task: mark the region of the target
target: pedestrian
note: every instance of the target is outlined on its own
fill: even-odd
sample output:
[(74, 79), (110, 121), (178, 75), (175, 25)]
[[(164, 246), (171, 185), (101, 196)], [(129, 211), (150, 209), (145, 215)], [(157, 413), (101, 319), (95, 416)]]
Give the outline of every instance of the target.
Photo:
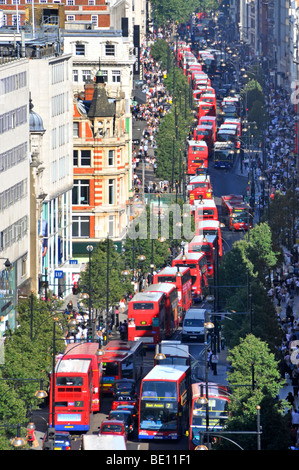
[(292, 424), (297, 430), (299, 426), (299, 415), (298, 411), (294, 406), (291, 413), (292, 419)]
[(295, 398), (292, 392), (290, 391), (287, 396), (286, 399), (290, 405), (292, 407), (293, 407), (295, 400)]
[(209, 348), (208, 350), (207, 353), (207, 364), (210, 369), (211, 367), (211, 362), (212, 352)]
[(298, 397), (299, 385), (299, 380), (298, 369), (294, 368), (292, 371), (291, 376), (291, 380), (293, 388), (293, 393), (295, 398)]
[(213, 354), (212, 353), (211, 360), (211, 364), (213, 372), (213, 375), (217, 375), (217, 371), (218, 357), (217, 353)]
[(97, 334), (99, 346), (99, 349), (102, 349), (104, 340), (103, 331), (104, 330), (100, 327), (98, 331), (97, 329)]
[(125, 340), (125, 331), (126, 329), (124, 323), (120, 322), (119, 328), (120, 336), (121, 340)]

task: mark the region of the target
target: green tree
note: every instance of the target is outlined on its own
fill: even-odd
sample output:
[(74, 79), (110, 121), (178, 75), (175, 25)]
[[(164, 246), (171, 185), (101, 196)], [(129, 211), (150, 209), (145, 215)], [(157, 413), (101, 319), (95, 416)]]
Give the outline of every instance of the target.
[[(262, 440), (262, 449), (286, 449), (289, 444), (288, 436), (286, 432), (287, 428), (287, 423), (284, 414), (285, 403), (278, 402), (276, 398), (285, 381), (281, 380), (277, 362), (273, 353), (270, 352), (267, 344), (253, 335), (249, 334), (245, 338), (241, 339), (240, 344), (229, 351), (228, 360), (232, 368), (228, 373), (228, 382), (233, 394), (230, 406), (231, 415), (228, 421), (226, 429), (231, 431), (235, 430), (244, 431), (248, 430), (255, 431), (256, 429), (257, 406), (260, 406), (261, 422), (263, 431)], [(240, 434), (236, 434), (236, 442), (246, 450), (256, 450), (257, 446), (257, 440), (256, 436), (247, 436)], [(271, 431), (272, 421), (271, 416), (278, 434), (275, 434)], [(227, 448), (229, 444), (223, 443), (223, 447)]]
[(246, 238), (235, 242), (231, 250), (225, 254), (219, 269), (219, 278), (220, 282), (219, 295), (221, 309), (243, 313), (230, 316), (231, 320), (223, 321), (223, 333), (230, 348), (238, 344), (239, 338), (243, 338), (251, 331), (269, 345), (271, 351), (274, 352), (281, 343), (282, 336), (273, 302), (267, 295), (267, 287), (270, 271), (276, 264), (278, 259), (277, 254), (273, 249), (271, 232), (267, 223), (262, 223), (254, 227), (250, 232), (250, 241)]
[[(28, 420), (27, 415), (28, 410), (21, 395), (18, 394), (18, 391), (13, 384), (3, 380), (2, 374), (0, 372), (0, 394), (1, 398), (0, 403), (0, 450), (13, 450), (9, 440), (16, 435), (16, 426), (20, 424), (23, 428), (26, 425)], [(22, 435), (25, 436), (26, 432), (22, 429)], [(1, 425), (8, 425), (6, 426), (2, 428)]]
[[(112, 240), (108, 240), (108, 245), (107, 240), (99, 243), (92, 253), (91, 262), (87, 264), (85, 271), (81, 273), (81, 276), (79, 282), (79, 290), (82, 292), (89, 293), (89, 270), (90, 268), (91, 291), (91, 296), (93, 307), (101, 309), (106, 309), (107, 293), (107, 270), (109, 274), (109, 294), (108, 298), (110, 307), (111, 306), (118, 304), (122, 297), (133, 292), (133, 287), (129, 279), (121, 273), (126, 268), (125, 264), (124, 257), (116, 251)], [(107, 246), (109, 250), (109, 258), (107, 258)]]
[(161, 62), (163, 70), (167, 69), (167, 76), (164, 80), (165, 87), (172, 93), (172, 105), (170, 110), (161, 121), (156, 139), (157, 143), (157, 162), (158, 164), (156, 174), (158, 178), (166, 179), (172, 183), (179, 179), (183, 174), (185, 142), (193, 122), (194, 117), (192, 112), (193, 100), (190, 100), (190, 88), (186, 77), (181, 69), (174, 64), (174, 58), (170, 51), (168, 43), (163, 40), (158, 40), (151, 49), (151, 53), (154, 59)]

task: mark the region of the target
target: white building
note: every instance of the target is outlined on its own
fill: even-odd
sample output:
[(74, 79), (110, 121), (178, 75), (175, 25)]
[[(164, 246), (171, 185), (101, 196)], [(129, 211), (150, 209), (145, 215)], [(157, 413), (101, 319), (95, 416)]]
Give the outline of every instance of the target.
[(38, 159), (41, 163), (42, 170), (39, 175), (39, 193), (42, 188), (42, 194), (37, 194), (43, 201), (38, 229), (40, 240), (42, 240), (40, 273), (42, 273), (42, 281), (49, 281), (49, 289), (57, 294), (66, 291), (70, 291), (72, 280), (72, 270), (69, 261), (72, 255), (71, 204), (71, 199), (73, 180), (73, 134), (72, 130), (73, 114), (73, 100), (71, 76), (72, 70), (72, 60), (70, 54), (56, 55), (51, 54), (40, 59), (30, 60), (29, 75), (29, 84), (34, 111), (41, 117), (45, 131), (41, 143)]
[(120, 90), (124, 93), (127, 100), (131, 99), (133, 84), (133, 66), (135, 62), (135, 57), (131, 39), (122, 35), (122, 30), (108, 30), (102, 31), (85, 29), (83, 25), (81, 29), (66, 29), (64, 32), (64, 52), (73, 55), (73, 70), (72, 74), (73, 90), (76, 95), (83, 91), (85, 82), (94, 78), (99, 68), (99, 61), (101, 70), (104, 75), (108, 94), (117, 96)]
[[(29, 225), (30, 221), (29, 204), (29, 84), (28, 76), (29, 64), (28, 59), (13, 59), (6, 61), (0, 59), (0, 307), (1, 311), (0, 324), (0, 336), (8, 327), (13, 329), (16, 325), (15, 308), (18, 298), (26, 286), (29, 276)], [(12, 265), (9, 269), (4, 269), (4, 263), (7, 257)]]

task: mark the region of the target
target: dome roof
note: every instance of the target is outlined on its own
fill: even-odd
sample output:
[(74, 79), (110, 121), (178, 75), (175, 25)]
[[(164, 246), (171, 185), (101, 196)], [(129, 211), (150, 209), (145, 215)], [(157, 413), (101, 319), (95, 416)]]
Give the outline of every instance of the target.
[(45, 131), (42, 118), (37, 113), (33, 111), (33, 105), (31, 100), (30, 101), (29, 123), (29, 131), (32, 132), (37, 132), (44, 133)]

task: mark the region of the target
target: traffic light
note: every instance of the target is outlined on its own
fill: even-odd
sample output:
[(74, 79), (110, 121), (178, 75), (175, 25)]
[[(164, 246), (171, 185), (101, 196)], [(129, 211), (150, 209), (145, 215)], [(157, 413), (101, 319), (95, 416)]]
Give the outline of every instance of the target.
[(92, 342), (92, 338), (93, 334), (92, 334), (93, 332), (92, 327), (88, 327), (87, 334), (87, 342)]

